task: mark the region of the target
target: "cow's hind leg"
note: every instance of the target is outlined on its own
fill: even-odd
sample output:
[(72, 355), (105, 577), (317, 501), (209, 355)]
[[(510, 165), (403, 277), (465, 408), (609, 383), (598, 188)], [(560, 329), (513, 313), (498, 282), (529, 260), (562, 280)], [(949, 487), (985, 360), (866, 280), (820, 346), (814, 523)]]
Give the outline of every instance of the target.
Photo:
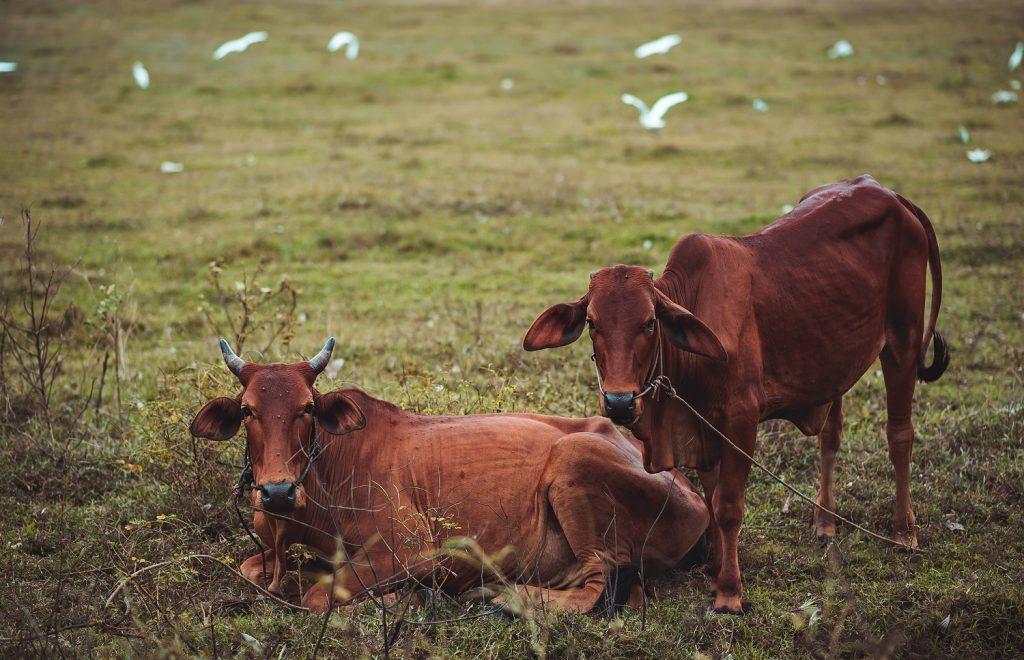
[(917, 351), (903, 353), (897, 360), (888, 344), (881, 354), (882, 369), (887, 393), (887, 434), (888, 452), (894, 471), (896, 493), (893, 517), (893, 530), (896, 540), (912, 548), (917, 548), (916, 521), (912, 508), (909, 486), (910, 478), (910, 465), (915, 434), (911, 418), (913, 397), (917, 370)]
[[(608, 584), (616, 573), (605, 552), (595, 551), (592, 555), (579, 563), (576, 574), (564, 582), (556, 585), (542, 586), (523, 584), (515, 584), (516, 593), (497, 596), (494, 602), (513, 611), (534, 607), (581, 613), (588, 613), (595, 609), (601, 602)], [(521, 603), (513, 603), (516, 598), (521, 599)]]
[(884, 337), (885, 342), (880, 357), (887, 398), (887, 439), (889, 456), (893, 466), (896, 485), (896, 494), (893, 521), (895, 539), (911, 547), (917, 547), (916, 522), (912, 509), (909, 486), (912, 449), (915, 435), (911, 417), (912, 405), (923, 341), (924, 311), (926, 284), (925, 280), (927, 253), (924, 240), (913, 241), (908, 238), (900, 247), (902, 256), (893, 263), (893, 271), (889, 282)]
[(519, 593), (535, 603), (541, 602), (560, 609), (587, 612), (603, 605), (609, 612), (624, 604), (642, 603), (643, 593), (636, 579), (647, 570), (670, 568), (678, 563), (706, 529), (709, 515), (701, 497), (683, 477), (673, 472), (651, 475), (645, 472), (636, 457), (601, 436), (581, 433), (564, 437), (553, 451), (547, 474), (550, 478), (547, 494), (551, 510), (575, 560), (576, 565), (542, 586), (519, 586)]
[[(843, 426), (843, 415), (842, 398), (838, 398), (831, 406), (824, 426), (818, 436), (820, 457), (819, 490), (816, 503), (832, 511), (835, 511), (835, 499), (833, 475), (836, 456), (840, 443)], [(813, 515), (814, 530), (819, 541), (826, 542), (834, 538), (836, 526), (834, 516), (815, 507)]]

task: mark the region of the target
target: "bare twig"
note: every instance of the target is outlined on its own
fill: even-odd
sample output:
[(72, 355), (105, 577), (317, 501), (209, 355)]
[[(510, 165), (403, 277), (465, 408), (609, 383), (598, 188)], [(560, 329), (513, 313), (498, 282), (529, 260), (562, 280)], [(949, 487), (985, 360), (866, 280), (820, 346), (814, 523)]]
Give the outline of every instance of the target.
[(275, 595), (245, 576), (225, 561), (211, 555), (203, 554), (194, 554), (147, 565), (135, 571), (122, 580), (106, 599), (103, 609), (109, 609), (118, 593), (138, 576), (144, 573), (171, 565), (196, 560), (210, 561), (220, 565), (252, 587), (262, 595), (295, 611), (309, 612), (308, 608), (296, 605)]

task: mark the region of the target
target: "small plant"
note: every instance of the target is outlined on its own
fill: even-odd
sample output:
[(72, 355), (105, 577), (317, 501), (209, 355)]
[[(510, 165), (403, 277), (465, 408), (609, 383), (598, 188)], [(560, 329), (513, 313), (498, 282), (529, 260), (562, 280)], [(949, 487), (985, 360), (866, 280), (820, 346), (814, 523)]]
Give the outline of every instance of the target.
[[(77, 307), (70, 303), (58, 313), (56, 306), (58, 296), (72, 269), (52, 267), (48, 269), (40, 268), (37, 241), (40, 225), (33, 222), (30, 212), (26, 209), (21, 213), (24, 227), (24, 248), (19, 265), (11, 282), (4, 282), (4, 296), (0, 306), (0, 374), (3, 378), (4, 418), (10, 422), (15, 417), (41, 417), (52, 440), (57, 416), (55, 408), (55, 390), (63, 374), (66, 335), (78, 315)], [(83, 387), (90, 379), (87, 368), (83, 372), (76, 409), (64, 411), (59, 416), (67, 427), (80, 418), (92, 400), (93, 386)]]
[(97, 308), (95, 325), (106, 347), (103, 360), (99, 388), (96, 399), (96, 408), (101, 407), (104, 382), (111, 352), (114, 358), (114, 374), (116, 402), (119, 417), (122, 411), (122, 378), (127, 369), (127, 363), (125, 355), (125, 345), (135, 326), (129, 311), (131, 307), (131, 290), (117, 291), (115, 283), (98, 286), (101, 295)]
[(295, 314), (300, 290), (293, 286), (287, 276), (283, 275), (275, 286), (267, 286), (261, 281), (266, 273), (267, 261), (262, 259), (250, 274), (243, 269), (239, 280), (229, 287), (224, 284), (225, 265), (219, 261), (213, 261), (208, 266), (208, 277), (214, 292), (213, 301), (207, 300), (199, 308), (212, 331), (216, 334), (233, 338), (233, 347), (240, 354), (249, 338), (260, 335), (266, 340), (259, 351), (266, 353), (275, 342), (280, 341), (282, 349), (286, 351), (294, 334), (293, 330), (297, 320)]

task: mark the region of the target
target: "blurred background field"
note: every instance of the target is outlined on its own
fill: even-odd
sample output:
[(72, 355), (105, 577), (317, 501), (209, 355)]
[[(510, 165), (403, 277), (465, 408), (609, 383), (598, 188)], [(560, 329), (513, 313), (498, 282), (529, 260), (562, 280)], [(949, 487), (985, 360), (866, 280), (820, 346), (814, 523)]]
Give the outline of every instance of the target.
[[(707, 579), (699, 570), (656, 581), (650, 607), (613, 622), (579, 615), (518, 622), (496, 617), (398, 629), (388, 647), (394, 656), (625, 656), (1019, 655), (1024, 649), (1024, 402), (1024, 118), (1020, 103), (993, 104), (991, 94), (1024, 77), (1006, 62), (1024, 32), (1024, 4), (1017, 2), (798, 3), (783, 0), (761, 3), (394, 3), (6, 2), (0, 5), (0, 59), (19, 63), (0, 78), (0, 266), (10, 320), (24, 322), (20, 301), (43, 290), (24, 281), (22, 207), (38, 222), (36, 268), (69, 270), (43, 335), (63, 352), (47, 413), (7, 346), (0, 445), (0, 652), (9, 655), (309, 655), (316, 645), (322, 621), (260, 599), (221, 567), (178, 561), (134, 579), (107, 610), (103, 603), (125, 574), (198, 552), (237, 562), (252, 552), (229, 503), (242, 442), (196, 443), (186, 434), (190, 417), (207, 398), (235, 390), (214, 345), (240, 307), (276, 295), (257, 310), (243, 351), (249, 359), (300, 359), (337, 336), (336, 362), (321, 388), (350, 384), (420, 412), (540, 411), (568, 415), (595, 414), (594, 378), (586, 345), (528, 355), (519, 346), (527, 326), (546, 305), (580, 296), (590, 269), (621, 262), (661, 269), (674, 242), (687, 232), (746, 233), (767, 224), (814, 186), (868, 172), (921, 206), (935, 223), (943, 259), (944, 299), (938, 325), (953, 346), (953, 363), (941, 382), (918, 387), (913, 494), (924, 553), (910, 557), (843, 528), (828, 549), (816, 545), (805, 508), (760, 474), (753, 473), (740, 553), (751, 611), (743, 619), (708, 615)], [(884, 437), (884, 391), (874, 367), (847, 397), (846, 432), (837, 467), (838, 511), (877, 530), (888, 530), (893, 488)], [(771, 424), (759, 436), (759, 457), (808, 494), (816, 489), (817, 444), (788, 425)], [(383, 655), (380, 615), (369, 609), (332, 618), (318, 652), (333, 655)], [(620, 97), (626, 91), (648, 101), (681, 89), (691, 99), (669, 111), (663, 131), (646, 132)], [(220, 42), (265, 29), (270, 39), (217, 62), (210, 55)], [(636, 45), (676, 31), (684, 41), (666, 54), (636, 60)], [(324, 48), (339, 29), (357, 33), (363, 46), (354, 61)], [(840, 38), (854, 44), (853, 57), (829, 60), (825, 51)], [(144, 62), (152, 83), (143, 91), (131, 78), (133, 61)], [(988, 162), (970, 163), (966, 149), (990, 149)], [(460, 617), (466, 611), (447, 603), (438, 617)], [(162, 173), (164, 160), (184, 165), (180, 173)]]

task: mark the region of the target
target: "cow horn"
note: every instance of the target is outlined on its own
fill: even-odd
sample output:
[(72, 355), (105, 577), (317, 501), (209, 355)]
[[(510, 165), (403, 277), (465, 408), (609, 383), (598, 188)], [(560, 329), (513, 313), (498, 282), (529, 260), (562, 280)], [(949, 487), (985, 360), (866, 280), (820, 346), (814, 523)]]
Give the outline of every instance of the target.
[(589, 275), (590, 280), (596, 279), (595, 278), (597, 273), (595, 272), (597, 271), (592, 271)]
[(240, 378), (242, 371), (245, 366), (245, 361), (235, 354), (225, 339), (220, 338), (220, 346), (226, 365), (232, 373)]
[(654, 279), (655, 275), (655, 273), (653, 269), (647, 269), (647, 272), (652, 280)]
[(335, 339), (331, 336), (326, 342), (322, 349), (313, 357), (309, 361), (310, 366), (312, 367), (317, 374), (321, 373), (325, 368), (329, 362), (335, 343)]

